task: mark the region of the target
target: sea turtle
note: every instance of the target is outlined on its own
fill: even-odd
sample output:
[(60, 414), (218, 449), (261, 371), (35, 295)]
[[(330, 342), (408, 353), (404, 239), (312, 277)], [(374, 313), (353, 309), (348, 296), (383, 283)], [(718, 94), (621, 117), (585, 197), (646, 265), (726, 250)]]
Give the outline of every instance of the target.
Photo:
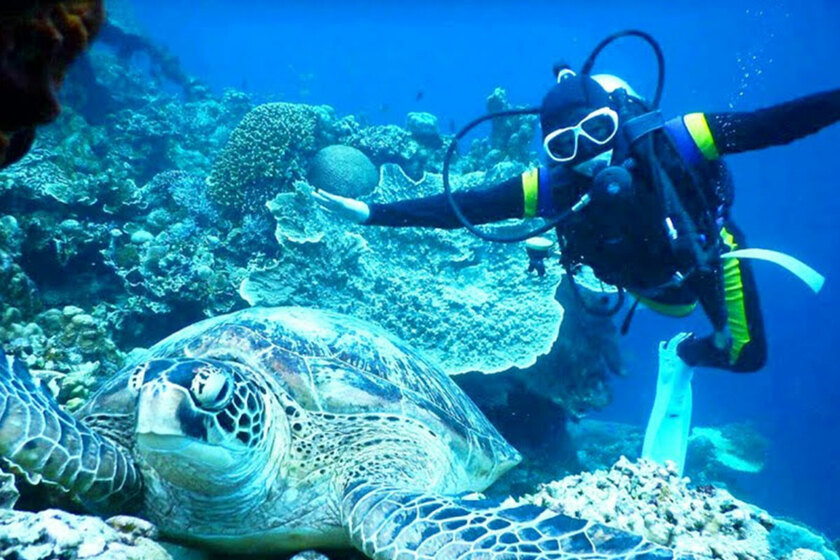
[(96, 513), (134, 513), (153, 521), (166, 536), (214, 550), (264, 552), (353, 546), (375, 559), (538, 558), (589, 559), (612, 558), (672, 558), (672, 554), (638, 537), (589, 522), (558, 515), (534, 506), (508, 506), (467, 494), (482, 491), (521, 458), (458, 387), (438, 367), (404, 343), (374, 325), (340, 314), (301, 307), (249, 309), (196, 323), (159, 342), (107, 382), (74, 417), (60, 409), (46, 391), (38, 389), (20, 361), (7, 356), (0, 363), (0, 457), (17, 470), (65, 489)]

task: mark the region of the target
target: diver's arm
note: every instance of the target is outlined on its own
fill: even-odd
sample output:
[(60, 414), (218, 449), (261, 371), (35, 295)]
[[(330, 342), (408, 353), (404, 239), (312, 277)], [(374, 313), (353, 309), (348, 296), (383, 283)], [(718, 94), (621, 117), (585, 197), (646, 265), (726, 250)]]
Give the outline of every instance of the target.
[[(453, 229), (463, 227), (451, 207), (445, 195), (441, 194), (427, 197), (400, 201), (384, 204), (369, 204), (370, 213), (368, 219), (362, 223), (369, 225), (400, 227), (427, 227), (445, 229)], [(452, 193), (462, 212), (472, 224), (479, 224), (495, 222), (513, 218), (522, 218), (524, 214), (523, 177), (517, 177), (488, 188)]]
[(733, 154), (787, 144), (817, 132), (830, 125), (840, 121), (840, 88), (830, 91), (811, 95), (767, 108), (749, 112), (707, 113), (706, 120), (719, 155)]

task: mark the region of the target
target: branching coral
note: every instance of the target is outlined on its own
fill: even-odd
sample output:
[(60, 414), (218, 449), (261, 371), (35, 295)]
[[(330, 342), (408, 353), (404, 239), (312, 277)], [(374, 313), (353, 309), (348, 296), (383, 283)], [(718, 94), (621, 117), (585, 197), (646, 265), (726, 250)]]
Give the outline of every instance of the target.
[(293, 182), (305, 177), (306, 159), (317, 150), (325, 132), (325, 126), (332, 118), (331, 109), (287, 103), (272, 103), (259, 106), (249, 112), (234, 131), (218, 160), (208, 181), (209, 192), (214, 200), (237, 215), (247, 214), (263, 209), (266, 202), (274, 197), (277, 193), (291, 190)]
[(346, 143), (361, 150), (377, 165), (389, 163), (398, 165), (412, 178), (418, 180), (422, 178), (424, 172), (439, 170), (438, 162), (441, 158), (440, 150), (436, 151), (420, 143), (412, 133), (396, 125), (367, 126), (358, 130), (347, 139)]

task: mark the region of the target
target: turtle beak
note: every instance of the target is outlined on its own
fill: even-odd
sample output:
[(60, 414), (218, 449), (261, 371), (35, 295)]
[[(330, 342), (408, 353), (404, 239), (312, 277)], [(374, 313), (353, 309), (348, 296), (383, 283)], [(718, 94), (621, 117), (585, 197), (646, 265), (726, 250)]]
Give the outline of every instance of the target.
[(204, 492), (209, 492), (204, 480), (209, 473), (226, 472), (235, 466), (237, 458), (218, 446), (207, 444), (204, 417), (196, 408), (190, 396), (184, 388), (157, 378), (143, 385), (140, 391), (137, 410), (136, 433), (138, 447), (152, 467), (168, 479), (177, 480), (180, 485)]
[(203, 431), (203, 423), (196, 413), (189, 396), (184, 389), (159, 379), (157, 379), (142, 386), (138, 400), (136, 430), (138, 437), (147, 436), (174, 436), (180, 438), (200, 436)]

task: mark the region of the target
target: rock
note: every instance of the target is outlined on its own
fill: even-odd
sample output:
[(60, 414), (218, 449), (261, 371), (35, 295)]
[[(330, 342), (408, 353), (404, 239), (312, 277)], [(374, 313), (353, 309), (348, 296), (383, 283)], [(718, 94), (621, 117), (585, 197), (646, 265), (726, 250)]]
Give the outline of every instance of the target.
[(135, 244), (140, 245), (152, 242), (154, 239), (154, 235), (147, 231), (143, 230), (138, 230), (131, 234), (130, 241)]
[(785, 558), (790, 557), (798, 551), (802, 559), (808, 558), (803, 550), (813, 551), (827, 560), (840, 560), (830, 540), (824, 536), (800, 523), (787, 519), (775, 519), (773, 527), (770, 531), (770, 542), (774, 555), (779, 558)]
[(622, 457), (609, 471), (599, 471), (572, 476), (544, 485), (536, 495), (523, 497), (522, 502), (535, 504), (575, 517), (595, 520), (619, 529), (640, 533), (653, 542), (674, 549), (679, 553), (731, 560), (774, 560), (767, 528), (757, 520), (758, 513), (756, 508), (736, 499), (724, 490), (705, 492), (688, 488), (686, 479), (678, 477), (674, 469), (642, 460), (635, 464)]
[(13, 508), (19, 497), (19, 493), (15, 484), (15, 479), (12, 474), (0, 471), (0, 510)]
[(313, 550), (309, 550), (300, 552), (291, 557), (289, 560), (329, 560), (329, 557), (319, 552)]
[(406, 125), (406, 130), (413, 135), (422, 141), (426, 139), (435, 138), (439, 137), (438, 126), (438, 120), (436, 116), (429, 113), (421, 112), (411, 112), (407, 114)]
[(155, 539), (158, 537), (158, 532), (156, 527), (151, 523), (145, 520), (125, 515), (118, 515), (107, 519), (106, 523), (111, 527), (122, 533), (130, 535), (135, 538), (140, 537)]
[(187, 547), (167, 542), (160, 542), (161, 545), (174, 560), (214, 560), (218, 557), (213, 556), (209, 553), (202, 550)]
[(797, 549), (793, 551), (786, 558), (786, 560), (825, 560), (825, 557), (821, 554), (812, 550), (806, 549)]
[[(48, 510), (37, 513), (0, 509), (0, 558), (22, 558), (36, 560), (50, 560), (56, 558), (71, 560), (79, 559), (94, 560), (172, 560), (171, 556), (158, 544), (143, 534), (150, 531), (119, 531), (97, 517), (75, 515), (58, 510)], [(130, 522), (124, 517), (117, 526), (128, 527), (143, 527), (146, 522), (139, 520)]]
[(691, 432), (689, 444), (694, 449), (695, 461), (699, 461), (707, 469), (711, 467), (710, 463), (716, 463), (718, 467), (744, 473), (758, 473), (763, 470), (767, 444), (767, 440), (753, 428), (744, 424), (728, 425), (720, 428), (706, 427), (695, 427)]
[[(766, 439), (754, 429), (744, 424), (734, 424), (719, 426), (697, 426), (692, 429), (689, 440), (685, 473), (695, 485), (722, 487), (734, 490), (738, 488), (739, 474), (754, 474), (760, 471), (763, 465)], [(624, 455), (634, 460), (641, 452), (644, 426), (583, 419), (581, 422), (570, 425), (569, 430), (575, 445), (582, 470), (592, 471), (607, 468)]]

